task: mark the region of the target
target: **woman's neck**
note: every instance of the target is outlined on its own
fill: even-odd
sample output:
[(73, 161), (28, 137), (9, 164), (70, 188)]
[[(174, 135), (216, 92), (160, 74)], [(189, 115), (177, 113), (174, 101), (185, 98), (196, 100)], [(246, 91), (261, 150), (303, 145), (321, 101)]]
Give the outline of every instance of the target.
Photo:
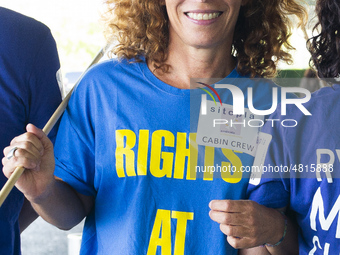
[[(169, 72), (165, 73), (160, 69), (156, 69), (153, 73), (162, 81), (172, 86), (183, 89), (190, 89), (190, 78), (223, 78), (230, 74), (235, 67), (235, 61), (231, 54), (231, 50), (221, 49), (222, 50), (212, 49), (200, 49), (184, 47), (181, 48), (177, 47), (176, 50), (169, 46), (169, 52), (166, 64), (170, 65)], [(154, 70), (152, 61), (148, 61), (149, 70)]]

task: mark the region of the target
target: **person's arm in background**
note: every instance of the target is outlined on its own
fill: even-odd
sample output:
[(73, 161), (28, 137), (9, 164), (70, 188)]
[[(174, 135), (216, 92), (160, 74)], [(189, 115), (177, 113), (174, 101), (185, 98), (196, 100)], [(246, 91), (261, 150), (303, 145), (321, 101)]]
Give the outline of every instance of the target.
[(284, 238), (280, 244), (274, 247), (271, 247), (267, 245), (265, 246), (271, 255), (272, 254), (290, 254), (294, 255), (295, 254), (299, 254), (298, 232), (298, 227), (296, 222), (288, 215), (287, 216), (287, 211), (284, 210), (285, 212), (287, 223), (286, 230), (286, 234)]
[(245, 255), (250, 254), (275, 254), (279, 255), (288, 254), (298, 254), (298, 246), (297, 231), (296, 227), (288, 217), (282, 215), (279, 211), (284, 212), (286, 208), (275, 209), (269, 208), (250, 200), (215, 200), (210, 203), (211, 210), (210, 215), (211, 219), (220, 224), (221, 231), (227, 236), (227, 240), (231, 246), (237, 249), (245, 249), (240, 251), (239, 254)]
[[(55, 110), (61, 102), (61, 93), (60, 91), (62, 84), (59, 84), (57, 78), (60, 74), (60, 64), (56, 44), (50, 30), (44, 25), (40, 24), (41, 32), (41, 38), (39, 41), (39, 49), (33, 60), (32, 58), (32, 69), (30, 72), (27, 88), (27, 101), (29, 105), (29, 117), (28, 121), (40, 128), (43, 128)], [(32, 207), (29, 201), (25, 198), (24, 203), (19, 216), (19, 222), (20, 232), (24, 231), (38, 216), (38, 215)], [(49, 137), (53, 143), (54, 142), (58, 127), (58, 123), (51, 131)]]
[(246, 249), (240, 249), (238, 252), (239, 255), (271, 255), (265, 247), (261, 246), (259, 247), (252, 248)]
[(19, 219), (19, 223), (20, 233), (22, 233), (34, 220), (38, 218), (38, 215), (33, 208), (28, 200), (25, 197), (23, 206), (20, 212)]

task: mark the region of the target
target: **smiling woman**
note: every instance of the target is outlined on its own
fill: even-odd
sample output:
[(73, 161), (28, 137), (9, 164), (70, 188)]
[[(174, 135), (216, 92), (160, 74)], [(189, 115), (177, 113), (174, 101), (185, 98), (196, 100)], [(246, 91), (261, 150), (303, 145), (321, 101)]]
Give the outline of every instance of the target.
[[(300, 20), (300, 24), (304, 23), (305, 11), (296, 1), (287, 0), (271, 1), (273, 0), (250, 1), (192, 1), (191, 6), (185, 1), (170, 1), (168, 12), (165, 2), (159, 1), (136, 1), (123, 0), (118, 3), (114, 0), (109, 0), (111, 7), (106, 16), (108, 28), (106, 32), (108, 40), (117, 40), (120, 44), (112, 51), (119, 57), (124, 57), (129, 59), (146, 57), (152, 62), (155, 69), (161, 68), (164, 72), (170, 69), (166, 61), (169, 55), (169, 19), (175, 15), (181, 16), (180, 23), (183, 19), (180, 12), (187, 16), (197, 24), (208, 25), (216, 23), (215, 18), (225, 19), (229, 16), (233, 5), (242, 5), (238, 7), (234, 16), (237, 20), (232, 29), (235, 33), (227, 38), (232, 44), (232, 48), (227, 44), (224, 51), (237, 58), (237, 70), (243, 74), (249, 73), (253, 76), (270, 77), (276, 74), (276, 66), (279, 61), (292, 62), (291, 55), (286, 51), (293, 48), (289, 43), (290, 30), (291, 22), (288, 15), (296, 15)], [(203, 26), (197, 26), (194, 32), (194, 38), (202, 32)], [(190, 31), (187, 25), (183, 30), (186, 36)], [(172, 5), (179, 5), (174, 12), (170, 9)], [(208, 17), (210, 22), (203, 22), (203, 16)], [(211, 13), (212, 21), (209, 17), (206, 13)], [(192, 7), (195, 11), (189, 12)], [(175, 24), (171, 23), (170, 29)]]
[[(255, 153), (244, 150), (241, 142), (239, 148), (212, 147), (198, 142), (199, 132), (203, 128), (200, 112), (201, 101), (191, 100), (190, 93), (200, 99), (205, 90), (190, 89), (190, 79), (199, 77), (205, 79), (218, 78), (218, 83), (229, 82), (242, 91), (246, 103), (251, 96), (256, 109), (264, 110), (271, 106), (273, 88), (280, 89), (272, 81), (261, 79), (257, 85), (251, 77), (267, 77), (275, 74), (277, 61), (290, 61), (288, 37), (291, 26), (287, 14), (296, 14), (302, 21), (304, 12), (296, 0), (259, 0), (255, 1), (225, 0), (107, 0), (106, 35), (109, 41), (117, 42), (112, 51), (119, 58), (106, 61), (90, 69), (74, 91), (59, 128), (57, 141), (53, 150), (47, 137), (32, 124), (27, 127), (28, 134), (21, 135), (6, 148), (6, 153), (17, 146), (22, 153), (16, 156), (16, 161), (4, 159), (4, 174), (10, 176), (17, 162), (25, 167), (24, 177), (16, 185), (26, 196), (40, 215), (50, 223), (62, 229), (69, 229), (86, 217), (81, 254), (155, 254), (235, 255), (239, 252), (234, 248), (246, 248), (265, 243), (277, 244), (285, 227), (284, 222), (260, 221), (265, 226), (266, 234), (255, 237), (236, 220), (242, 231), (235, 232), (220, 219), (227, 219), (228, 201), (238, 202), (244, 198), (250, 174), (241, 172), (241, 168), (253, 165)], [(236, 171), (235, 175), (229, 172), (223, 173), (219, 176), (210, 171), (201, 176), (191, 171), (196, 166), (229, 166)], [(257, 140), (258, 130), (239, 126), (237, 136), (251, 147), (253, 142)], [(231, 108), (233, 103), (230, 91), (219, 91), (222, 107)], [(236, 212), (251, 212), (249, 201), (244, 201)], [(37, 148), (44, 148), (43, 153), (23, 147), (22, 143), (31, 143)], [(235, 140), (235, 134), (225, 131), (223, 136)], [(209, 203), (213, 212), (209, 213)], [(218, 87), (208, 82), (211, 87)], [(252, 93), (247, 93), (249, 86)]]

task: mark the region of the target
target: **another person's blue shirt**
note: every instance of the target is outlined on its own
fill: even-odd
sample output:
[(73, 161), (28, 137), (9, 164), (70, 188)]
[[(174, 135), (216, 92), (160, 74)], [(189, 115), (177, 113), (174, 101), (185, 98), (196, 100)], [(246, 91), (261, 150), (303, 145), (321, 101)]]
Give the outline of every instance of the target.
[[(61, 96), (56, 76), (57, 72), (60, 68), (59, 60), (55, 42), (49, 29), (41, 23), (33, 19), (7, 9), (0, 7), (0, 151), (3, 151), (4, 147), (8, 146), (13, 138), (25, 132), (25, 128), (28, 123), (32, 123), (40, 128), (44, 126), (61, 101)], [(19, 213), (23, 204), (24, 198), (21, 192), (14, 188), (0, 209), (0, 254), (20, 254), (20, 234), (18, 222)], [(7, 179), (1, 171), (0, 176), (0, 188), (2, 188)], [(54, 129), (49, 137), (53, 140), (56, 132)]]
[[(287, 206), (289, 210), (293, 212), (299, 227), (299, 244), (300, 254), (317, 254), (328, 255), (339, 254), (340, 248), (340, 160), (340, 85), (334, 85), (330, 87), (325, 87), (312, 94), (311, 100), (304, 105), (313, 116), (306, 116), (294, 106), (288, 107), (286, 116), (281, 116), (280, 110), (270, 118), (275, 119), (295, 119), (299, 124), (294, 128), (287, 128), (280, 126), (274, 129), (269, 125), (264, 127), (263, 131), (272, 135), (272, 141), (269, 147), (264, 166), (285, 166), (290, 169), (290, 173), (264, 173), (259, 185), (249, 185), (248, 190), (251, 199), (270, 207), (279, 208)], [(317, 168), (321, 170), (317, 174)]]

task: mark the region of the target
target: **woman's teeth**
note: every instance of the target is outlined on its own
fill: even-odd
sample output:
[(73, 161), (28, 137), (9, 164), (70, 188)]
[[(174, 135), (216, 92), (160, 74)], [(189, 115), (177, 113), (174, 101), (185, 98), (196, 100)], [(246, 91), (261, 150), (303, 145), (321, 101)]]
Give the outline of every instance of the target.
[(221, 14), (220, 12), (212, 13), (192, 13), (189, 12), (185, 14), (192, 19), (197, 20), (210, 20), (216, 18)]

